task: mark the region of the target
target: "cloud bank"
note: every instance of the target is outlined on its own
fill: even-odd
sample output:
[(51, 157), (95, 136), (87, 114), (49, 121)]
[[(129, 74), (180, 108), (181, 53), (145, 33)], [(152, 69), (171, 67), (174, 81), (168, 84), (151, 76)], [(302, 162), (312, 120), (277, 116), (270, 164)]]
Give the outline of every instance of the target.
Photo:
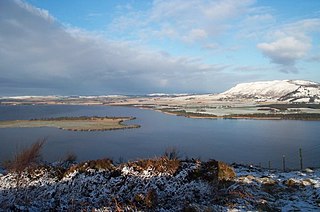
[[(143, 10), (130, 5), (114, 8), (122, 11), (115, 12), (112, 21), (107, 23), (107, 28), (97, 32), (91, 32), (67, 24), (63, 25), (47, 11), (33, 6), (20, 0), (0, 0), (0, 95), (35, 95), (58, 94), (66, 95), (77, 94), (85, 95), (116, 94), (142, 94), (159, 92), (163, 93), (210, 92), (220, 92), (240, 82), (259, 80), (280, 79), (276, 76), (284, 78), (300, 78), (299, 65), (309, 63), (306, 69), (311, 80), (318, 76), (312, 66), (319, 61), (316, 40), (320, 27), (320, 18), (307, 18), (286, 22), (277, 20), (271, 8), (260, 6), (253, 0), (174, 0), (170, 1), (154, 0)], [(99, 14), (90, 12), (86, 17), (100, 16)]]
[(207, 89), (206, 85), (196, 83), (208, 77), (203, 75), (204, 71), (213, 77), (215, 73), (219, 73), (225, 67), (220, 65), (207, 65), (193, 58), (183, 57), (172, 57), (168, 53), (153, 51), (133, 43), (106, 40), (100, 36), (79, 29), (65, 27), (58, 23), (47, 11), (36, 8), (20, 1), (12, 1), (2, 0), (0, 4), (0, 12), (1, 16), (0, 23), (0, 67), (1, 71), (0, 82), (0, 90), (4, 93), (13, 94), (22, 92), (28, 94), (32, 93), (45, 94), (49, 92), (56, 94), (93, 94), (116, 93), (145, 93), (164, 90), (168, 92), (187, 91), (193, 86), (200, 90)]

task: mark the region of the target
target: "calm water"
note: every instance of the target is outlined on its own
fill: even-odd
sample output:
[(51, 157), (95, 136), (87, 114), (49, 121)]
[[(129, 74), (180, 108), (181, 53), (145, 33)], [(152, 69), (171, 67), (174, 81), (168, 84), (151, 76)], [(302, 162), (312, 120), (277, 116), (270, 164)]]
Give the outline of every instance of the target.
[(169, 147), (176, 147), (179, 151), (182, 158), (188, 157), (200, 158), (205, 160), (212, 158), (229, 162), (260, 164), (266, 168), (269, 160), (273, 167), (280, 167), (282, 162), (282, 155), (286, 155), (287, 167), (299, 168), (299, 147), (303, 148), (304, 166), (320, 166), (320, 121), (278, 121), (238, 120), (221, 120), (191, 119), (163, 114), (149, 110), (143, 110), (135, 108), (123, 107), (95, 106), (0, 106), (0, 120), (9, 120), (69, 116), (94, 116), (134, 116), (138, 119), (127, 123), (141, 124), (141, 128), (125, 130), (98, 132), (79, 132), (65, 131), (53, 128), (24, 128), (0, 129), (0, 161), (9, 159), (18, 151), (40, 138), (48, 138), (43, 151), (44, 160), (52, 161), (60, 159), (70, 152), (77, 155), (79, 161), (108, 157), (116, 161), (120, 159), (127, 160), (157, 156), (162, 155), (165, 149)]

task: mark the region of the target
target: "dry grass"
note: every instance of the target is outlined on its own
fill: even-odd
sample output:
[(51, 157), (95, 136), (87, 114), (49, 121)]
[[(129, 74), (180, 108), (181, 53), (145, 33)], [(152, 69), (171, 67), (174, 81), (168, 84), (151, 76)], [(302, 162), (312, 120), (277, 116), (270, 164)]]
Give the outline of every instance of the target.
[(180, 161), (175, 159), (172, 160), (165, 156), (161, 157), (153, 159), (146, 159), (128, 163), (129, 166), (134, 168), (137, 171), (141, 172), (148, 169), (151, 169), (157, 172), (164, 173), (175, 174), (178, 170), (180, 166)]
[(110, 159), (106, 158), (104, 159), (92, 160), (87, 162), (83, 162), (72, 166), (65, 172), (65, 175), (69, 175), (67, 174), (72, 173), (75, 171), (84, 172), (88, 169), (102, 170), (107, 170), (111, 171), (115, 170), (115, 166), (113, 165), (113, 161)]
[(5, 165), (6, 167), (9, 171), (21, 173), (23, 171), (28, 168), (31, 168), (36, 166), (39, 165), (39, 160), (41, 155), (40, 153), (43, 146), (45, 142), (45, 139), (40, 139), (29, 147), (16, 154), (13, 160), (11, 161), (7, 161)]

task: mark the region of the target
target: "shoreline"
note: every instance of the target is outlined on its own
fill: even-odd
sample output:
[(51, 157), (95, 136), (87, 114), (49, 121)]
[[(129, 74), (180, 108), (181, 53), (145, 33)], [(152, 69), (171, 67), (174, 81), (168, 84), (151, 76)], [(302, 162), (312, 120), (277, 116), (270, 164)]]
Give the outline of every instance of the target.
[[(164, 111), (160, 109), (152, 109), (155, 111), (170, 115), (181, 116), (183, 116), (187, 118), (200, 119), (238, 119), (259, 120), (291, 120), (312, 121), (320, 121), (320, 114), (314, 113), (304, 113), (296, 114), (298, 113), (286, 114), (274, 114), (276, 115), (270, 114), (236, 114), (230, 115), (218, 116), (207, 114), (200, 114), (199, 116), (192, 113), (185, 112), (185, 114), (181, 114), (180, 111), (174, 112), (176, 111)], [(312, 115), (317, 117), (311, 117), (307, 118), (303, 116), (312, 116)], [(145, 108), (140, 108), (143, 109)]]
[[(98, 103), (94, 104), (86, 103), (65, 103), (57, 102), (53, 103), (51, 102), (49, 103), (42, 103), (26, 104), (24, 103), (12, 105), (14, 104), (0, 104), (1, 105), (9, 106), (30, 105), (41, 105), (39, 106), (48, 105), (67, 105), (90, 106), (103, 106), (126, 107), (130, 107), (147, 110), (151, 110), (165, 114), (169, 115), (182, 116), (187, 118), (200, 119), (237, 119), (260, 120), (291, 120), (312, 121), (320, 121), (320, 113), (283, 113), (271, 114), (267, 113), (237, 114), (217, 116), (218, 115), (200, 113), (190, 112), (185, 111), (184, 109), (176, 111), (171, 111), (167, 109), (156, 108), (157, 105), (149, 105), (127, 104), (105, 103)], [(132, 128), (137, 128), (135, 127), (129, 127)]]

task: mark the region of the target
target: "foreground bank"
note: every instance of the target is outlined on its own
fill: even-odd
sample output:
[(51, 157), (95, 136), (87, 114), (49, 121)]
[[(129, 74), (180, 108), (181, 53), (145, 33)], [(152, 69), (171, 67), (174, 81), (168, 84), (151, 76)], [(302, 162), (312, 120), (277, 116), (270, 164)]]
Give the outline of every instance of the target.
[(133, 211), (137, 210), (168, 211), (227, 211), (232, 209), (242, 211), (252, 210), (273, 211), (305, 210), (314, 211), (320, 210), (320, 170), (314, 170), (283, 172), (272, 170), (267, 170), (254, 167), (239, 165), (230, 166), (224, 163), (212, 160), (205, 162), (197, 160), (179, 160), (166, 157), (130, 162), (116, 165), (109, 159), (90, 161), (78, 164), (72, 164), (67, 161), (59, 162), (52, 164), (44, 164), (19, 172), (8, 172), (3, 169), (0, 178), (0, 208), (4, 210), (30, 210), (34, 211), (53, 210), (59, 210), (90, 211), (94, 209), (100, 211)]

